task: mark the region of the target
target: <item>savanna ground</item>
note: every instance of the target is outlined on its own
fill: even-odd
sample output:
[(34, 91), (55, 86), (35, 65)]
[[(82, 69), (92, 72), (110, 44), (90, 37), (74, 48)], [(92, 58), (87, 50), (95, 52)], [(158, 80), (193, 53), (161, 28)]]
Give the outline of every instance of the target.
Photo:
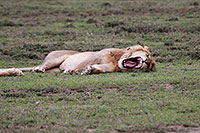
[(44, 58), (50, 51), (62, 49), (68, 49), (82, 51), (94, 51), (111, 47), (122, 48), (140, 43), (145, 44), (150, 47), (151, 52), (157, 62), (157, 72), (153, 73), (110, 73), (95, 75), (80, 76), (76, 75), (54, 74), (28, 73), (21, 77), (0, 77), (0, 132), (24, 131), (71, 132), (189, 132), (200, 131), (200, 39), (200, 0), (142, 0), (126, 1), (112, 0), (108, 1), (90, 0), (60, 0), (56, 1), (52, 0), (0, 0), (0, 68), (4, 68), (34, 66), (40, 64)]

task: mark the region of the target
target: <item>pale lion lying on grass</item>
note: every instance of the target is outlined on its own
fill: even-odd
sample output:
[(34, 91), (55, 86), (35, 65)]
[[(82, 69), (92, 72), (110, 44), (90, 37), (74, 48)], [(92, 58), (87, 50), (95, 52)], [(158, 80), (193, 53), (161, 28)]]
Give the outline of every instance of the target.
[(23, 75), (23, 72), (49, 72), (47, 73), (63, 72), (66, 74), (78, 74), (82, 75), (91, 74), (95, 74), (109, 72), (137, 72), (141, 71), (146, 72), (155, 72), (156, 70), (156, 64), (152, 57), (150, 55), (149, 48), (145, 46), (143, 47), (139, 45), (135, 45), (137, 46), (132, 46), (127, 48), (121, 49), (112, 48), (104, 49), (100, 51), (92, 52), (81, 52), (81, 53), (74, 51), (68, 50), (64, 50), (54, 51), (48, 54), (43, 63), (37, 67), (13, 69), (0, 69), (0, 76), (9, 76), (16, 75), (14, 76)]

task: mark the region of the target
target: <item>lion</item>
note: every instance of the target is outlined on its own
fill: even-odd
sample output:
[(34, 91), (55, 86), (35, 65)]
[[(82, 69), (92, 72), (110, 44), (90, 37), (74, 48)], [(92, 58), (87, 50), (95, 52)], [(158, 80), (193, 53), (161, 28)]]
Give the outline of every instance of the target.
[(95, 74), (110, 72), (155, 72), (156, 70), (156, 63), (150, 54), (149, 49), (147, 46), (135, 45), (136, 46), (132, 46), (125, 48), (121, 49), (115, 48), (107, 48), (99, 51), (93, 52), (80, 52), (69, 50), (62, 50), (54, 51), (48, 54), (41, 65), (34, 67), (27, 68), (9, 69), (0, 70), (0, 76), (10, 76), (14, 75), (18, 76), (19, 75), (23, 75), (23, 72), (33, 72), (52, 73), (63, 72), (66, 74), (76, 74), (80, 75)]

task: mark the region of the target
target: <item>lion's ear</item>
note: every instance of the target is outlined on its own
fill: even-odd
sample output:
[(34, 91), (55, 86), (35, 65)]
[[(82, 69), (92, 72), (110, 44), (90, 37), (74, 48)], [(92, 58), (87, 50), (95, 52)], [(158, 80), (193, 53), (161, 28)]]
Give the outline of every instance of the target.
[(145, 48), (148, 52), (149, 51), (149, 47), (145, 46), (144, 45), (144, 50)]

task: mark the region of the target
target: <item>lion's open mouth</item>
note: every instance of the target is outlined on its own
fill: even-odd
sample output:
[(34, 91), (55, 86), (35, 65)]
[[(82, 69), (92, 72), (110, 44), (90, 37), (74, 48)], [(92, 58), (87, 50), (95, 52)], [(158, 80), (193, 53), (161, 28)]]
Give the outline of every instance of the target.
[(130, 58), (123, 60), (122, 64), (124, 68), (132, 69), (133, 68), (138, 69), (142, 67), (143, 63), (143, 61), (141, 57), (133, 57), (135, 58)]

